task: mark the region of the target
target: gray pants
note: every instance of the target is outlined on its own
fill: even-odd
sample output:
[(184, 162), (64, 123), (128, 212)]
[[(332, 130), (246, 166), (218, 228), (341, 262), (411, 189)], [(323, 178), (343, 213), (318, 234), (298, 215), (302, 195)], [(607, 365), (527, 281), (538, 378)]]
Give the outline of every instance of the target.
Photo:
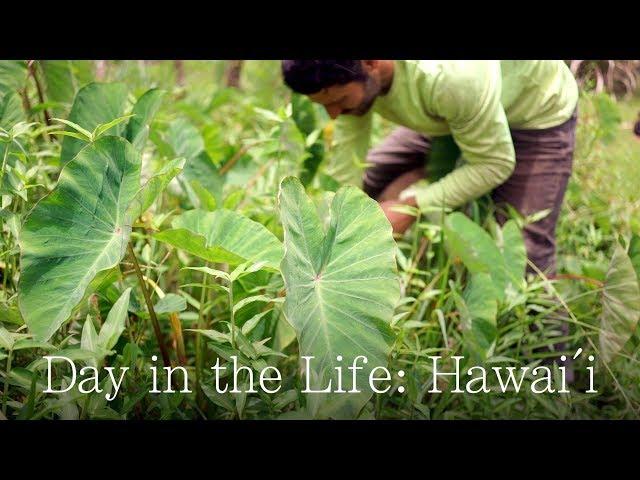
[[(557, 221), (572, 168), (576, 125), (576, 112), (571, 118), (559, 126), (540, 130), (510, 130), (515, 149), (516, 165), (514, 171), (508, 180), (493, 190), (491, 196), (497, 208), (496, 218), (501, 225), (507, 218), (505, 204), (509, 204), (524, 216), (550, 208), (551, 213), (541, 220), (526, 226), (523, 232), (529, 259), (542, 271), (552, 276), (556, 274), (556, 249), (555, 232)], [(369, 152), (368, 159), (369, 166), (364, 173), (364, 190), (373, 198), (380, 200), (396, 198), (400, 191), (421, 178), (430, 177), (430, 173), (442, 174), (442, 163), (433, 167), (439, 172), (431, 172), (429, 159), (433, 144), (431, 138), (401, 126), (392, 132), (381, 144)], [(395, 180), (399, 180), (394, 187), (389, 185)]]

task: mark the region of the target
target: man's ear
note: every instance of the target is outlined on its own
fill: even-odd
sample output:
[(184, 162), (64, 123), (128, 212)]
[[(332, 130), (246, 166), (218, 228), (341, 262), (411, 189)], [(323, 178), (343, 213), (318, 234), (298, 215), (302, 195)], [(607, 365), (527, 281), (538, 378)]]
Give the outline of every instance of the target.
[(375, 71), (379, 70), (380, 60), (362, 60), (362, 65), (365, 72), (365, 73), (370, 74)]

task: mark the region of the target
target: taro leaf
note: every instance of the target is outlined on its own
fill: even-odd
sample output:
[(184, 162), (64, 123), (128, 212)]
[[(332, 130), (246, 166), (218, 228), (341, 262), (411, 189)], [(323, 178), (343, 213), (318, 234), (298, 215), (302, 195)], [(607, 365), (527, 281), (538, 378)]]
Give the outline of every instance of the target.
[[(90, 83), (79, 90), (74, 100), (68, 120), (91, 132), (100, 124), (105, 124), (124, 115), (124, 110), (127, 98), (127, 91), (124, 84), (116, 83)], [(87, 144), (83, 141), (73, 137), (65, 136), (62, 145), (60, 163), (63, 165), (70, 160)], [(112, 135), (119, 135), (123, 128), (124, 124), (119, 124), (108, 132)]]
[(25, 87), (27, 79), (27, 63), (23, 60), (0, 60), (0, 91), (5, 90), (11, 90), (16, 91)]
[(125, 136), (135, 147), (140, 148), (144, 145), (148, 135), (148, 127), (160, 106), (165, 92), (158, 89), (150, 89), (139, 98), (132, 111), (135, 116), (130, 119), (126, 127)]
[(5, 96), (0, 96), (0, 127), (6, 130), (9, 130), (17, 123), (25, 120), (25, 116), (22, 105), (22, 102), (18, 94), (12, 92), (8, 92), (3, 95)]
[[(22, 102), (18, 94), (8, 90), (3, 96), (0, 92), (0, 128), (9, 131), (17, 123), (25, 120), (25, 114), (22, 106)], [(20, 147), (13, 142), (9, 146), (4, 140), (0, 144), (0, 163), (3, 161), (6, 149), (9, 148), (8, 155), (20, 151)], [(9, 182), (14, 175), (10, 175), (5, 178)]]
[[(284, 229), (285, 253), (281, 269), (287, 293), (284, 309), (286, 318), (296, 331), (301, 356), (312, 356), (310, 382), (315, 389), (326, 388), (330, 379), (336, 389), (336, 366), (351, 365), (356, 356), (366, 356), (368, 361), (357, 374), (358, 393), (340, 394), (328, 394), (320, 403), (318, 413), (320, 417), (355, 418), (372, 395), (367, 379), (373, 367), (387, 365), (393, 333), (389, 326), (400, 292), (395, 259), (395, 245), (390, 226), (378, 204), (357, 188), (348, 186), (337, 191), (331, 206), (331, 219), (327, 231), (323, 229), (314, 206), (297, 177), (286, 177), (280, 185), (279, 206)], [(353, 389), (352, 378), (343, 381), (344, 390)]]
[(46, 92), (46, 99), (48, 103), (54, 103), (53, 109), (54, 116), (59, 117), (66, 114), (73, 100), (78, 88), (91, 81), (93, 76), (92, 61), (52, 60), (44, 60), (39, 62), (41, 68), (43, 73)]
[(185, 298), (179, 295), (175, 294), (169, 293), (159, 300), (154, 307), (154, 309), (157, 314), (179, 312), (186, 310), (187, 307)]
[(44, 76), (44, 81), (46, 88), (46, 98), (48, 102), (54, 102), (62, 105), (53, 109), (54, 113), (56, 117), (64, 113), (64, 104), (71, 104), (75, 95), (74, 80), (72, 64), (70, 60), (47, 60), (39, 62)]
[(261, 224), (230, 210), (220, 209), (213, 212), (201, 210), (190, 210), (175, 218), (172, 223), (173, 229), (163, 231), (153, 235), (156, 239), (174, 246), (208, 261), (235, 265), (248, 261), (255, 263), (263, 260), (269, 268), (277, 270), (283, 255), (282, 243), (274, 235)]
[(640, 289), (637, 276), (631, 260), (623, 248), (617, 243), (606, 277), (603, 294), (603, 305), (601, 317), (600, 348), (604, 362), (610, 361), (621, 349), (635, 331), (640, 315)]
[(38, 340), (47, 341), (69, 316), (82, 297), (86, 289), (97, 273), (116, 266), (124, 255), (131, 230), (131, 222), (127, 210), (139, 187), (140, 169), (140, 155), (129, 142), (120, 137), (106, 136), (82, 149), (78, 155), (62, 169), (57, 187), (38, 203), (28, 216), (23, 227), (20, 240), (22, 270), (19, 288), (19, 308), (30, 330)]
[(213, 210), (218, 207), (222, 207), (223, 203), (223, 190), (224, 180), (206, 152), (201, 152), (197, 157), (193, 158), (186, 163), (183, 174), (193, 192), (198, 199), (199, 208), (205, 208), (209, 210)]
[(172, 121), (167, 130), (165, 140), (173, 149), (176, 155), (187, 158), (188, 160), (196, 157), (204, 150), (205, 146), (204, 141), (197, 128), (185, 119), (180, 118)]
[(522, 284), (526, 269), (527, 256), (526, 249), (522, 233), (515, 220), (508, 220), (502, 228), (502, 253), (504, 257), (506, 272), (514, 287), (518, 288)]
[(497, 338), (497, 299), (499, 292), (497, 292), (490, 277), (487, 273), (478, 273), (472, 275), (462, 297), (455, 295), (455, 301), (462, 317), (463, 337), (464, 345), (476, 360), (483, 361), (487, 359)]
[(454, 212), (446, 217), (444, 225), (445, 235), (445, 241), (450, 254), (459, 257), (468, 270), (473, 274), (482, 273), (488, 273), (499, 292), (498, 301), (502, 302), (509, 282), (509, 278), (506, 272), (505, 260), (502, 254), (489, 234), (465, 215), (459, 212)]
[(97, 341), (98, 345), (105, 350), (109, 351), (113, 349), (125, 328), (131, 291), (131, 288), (127, 288), (113, 305), (107, 316), (106, 320), (102, 326)]
[(203, 209), (211, 209), (222, 205), (222, 189), (224, 181), (215, 165), (205, 151), (205, 143), (199, 131), (189, 122), (183, 119), (177, 119), (170, 124), (166, 136), (166, 141), (171, 147), (176, 155), (187, 159), (183, 172), (180, 177), (194, 206)]
[(181, 159), (175, 159), (169, 162), (153, 175), (137, 193), (130, 207), (130, 214), (132, 219), (136, 219), (149, 208), (176, 175), (178, 175), (182, 170), (185, 160)]

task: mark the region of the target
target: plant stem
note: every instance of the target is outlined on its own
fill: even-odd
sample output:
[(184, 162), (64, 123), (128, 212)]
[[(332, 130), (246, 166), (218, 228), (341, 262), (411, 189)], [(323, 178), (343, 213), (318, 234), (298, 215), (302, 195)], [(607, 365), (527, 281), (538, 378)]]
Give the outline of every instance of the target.
[[(201, 387), (201, 382), (203, 363), (204, 362), (202, 335), (197, 333), (196, 340), (196, 380), (197, 402), (198, 404), (202, 404), (203, 398), (203, 393)], [(199, 312), (197, 325), (199, 329), (204, 329), (206, 326), (204, 320), (204, 307), (207, 296), (207, 290), (208, 274), (203, 273), (202, 289), (201, 291)]]
[[(35, 67), (35, 62), (30, 62), (28, 68), (30, 74), (34, 80), (36, 87), (40, 103), (43, 104), (45, 103), (42, 86), (38, 78), (37, 73)], [(48, 127), (51, 123), (49, 114), (46, 108), (43, 110), (46, 124)]]
[(604, 283), (596, 279), (580, 275), (574, 274), (559, 274), (554, 277), (554, 279), (561, 279), (578, 280), (586, 282), (591, 284), (599, 288), (604, 287)]
[(229, 282), (228, 299), (229, 299), (230, 319), (232, 327), (231, 334), (231, 345), (233, 349), (236, 349), (235, 334), (236, 325), (235, 324), (234, 306), (233, 293), (233, 282)]
[(32, 107), (28, 96), (27, 88), (25, 86), (20, 92), (20, 94), (22, 98), (24, 107), (27, 112), (30, 112)]
[(138, 262), (131, 243), (129, 242), (128, 247), (129, 253), (132, 259), (139, 282), (140, 286), (142, 290), (149, 313), (162, 356), (165, 367), (171, 366), (169, 354), (167, 350), (156, 314), (151, 301), (149, 292), (148, 291)]
[(225, 163), (219, 170), (220, 175), (225, 175), (237, 162), (254, 144), (247, 144), (242, 147), (232, 156), (230, 160)]
[(173, 312), (169, 314), (171, 325), (175, 337), (177, 354), (180, 365), (186, 365), (186, 356), (183, 336), (181, 323), (177, 312)]
[(6, 365), (6, 371), (4, 384), (2, 414), (6, 417), (7, 409), (8, 392), (9, 382), (9, 374), (11, 369), (12, 363), (12, 359), (13, 349), (9, 349)]
[[(28, 64), (28, 70), (35, 83), (40, 103), (43, 104), (45, 103), (42, 87), (38, 78), (37, 73), (35, 67), (35, 61), (31, 60)], [(51, 124), (50, 116), (48, 110), (44, 107), (43, 112), (46, 126), (50, 126)], [(51, 142), (53, 141), (52, 135), (48, 132), (44, 132), (44, 137)]]
[(408, 278), (406, 282), (406, 286), (405, 290), (408, 291), (410, 287), (410, 283), (414, 273), (415, 269), (417, 269), (418, 265), (424, 254), (429, 244), (429, 241), (427, 237), (422, 237), (420, 241), (420, 245), (419, 245), (417, 254), (415, 257), (410, 270)]

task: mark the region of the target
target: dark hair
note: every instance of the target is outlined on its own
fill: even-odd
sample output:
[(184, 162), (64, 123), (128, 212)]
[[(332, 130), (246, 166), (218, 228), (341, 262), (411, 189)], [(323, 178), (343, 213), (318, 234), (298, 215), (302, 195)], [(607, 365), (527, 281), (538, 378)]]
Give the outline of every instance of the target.
[(364, 71), (360, 60), (282, 60), (282, 72), (285, 82), (290, 88), (296, 92), (304, 94), (309, 94), (318, 92), (323, 89), (335, 85), (341, 85), (349, 83), (353, 81), (366, 81), (367, 75)]

